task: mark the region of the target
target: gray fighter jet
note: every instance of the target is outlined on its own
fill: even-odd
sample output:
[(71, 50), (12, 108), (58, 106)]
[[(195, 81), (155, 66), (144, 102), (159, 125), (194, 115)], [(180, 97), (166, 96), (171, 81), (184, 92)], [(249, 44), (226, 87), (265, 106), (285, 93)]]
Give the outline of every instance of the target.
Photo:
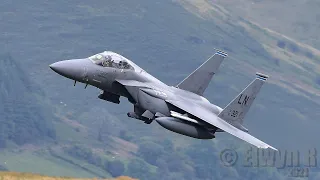
[(84, 83), (86, 88), (89, 84), (102, 90), (99, 98), (119, 105), (121, 96), (127, 98), (129, 102), (133, 104), (133, 112), (127, 113), (128, 117), (137, 119), (149, 124), (155, 120), (158, 123), (163, 127), (174, 132), (198, 139), (210, 139), (215, 138), (215, 132), (227, 132), (259, 148), (270, 148), (276, 150), (275, 148), (248, 134), (248, 130), (243, 125), (243, 121), (245, 116), (265, 81), (267, 80), (268, 76), (257, 72), (255, 79), (234, 99), (223, 109), (209, 102), (203, 95), (213, 76), (217, 71), (223, 60), (227, 57), (227, 53), (217, 50), (215, 54), (213, 55), (192, 73), (176, 86), (171, 86), (167, 85), (151, 75), (134, 63), (123, 56), (111, 51), (105, 51), (87, 58), (67, 60), (57, 62), (50, 65), (50, 68), (61, 75), (74, 80), (74, 85), (78, 82)]

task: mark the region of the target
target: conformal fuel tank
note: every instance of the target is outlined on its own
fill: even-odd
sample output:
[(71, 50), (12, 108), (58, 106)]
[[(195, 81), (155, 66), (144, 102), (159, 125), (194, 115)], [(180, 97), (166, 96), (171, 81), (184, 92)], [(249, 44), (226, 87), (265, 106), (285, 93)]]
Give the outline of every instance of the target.
[(176, 118), (172, 117), (159, 117), (155, 119), (161, 126), (171, 131), (181, 134), (191, 137), (199, 139), (210, 139), (215, 138), (214, 134), (208, 131), (208, 130), (201, 126), (197, 124)]

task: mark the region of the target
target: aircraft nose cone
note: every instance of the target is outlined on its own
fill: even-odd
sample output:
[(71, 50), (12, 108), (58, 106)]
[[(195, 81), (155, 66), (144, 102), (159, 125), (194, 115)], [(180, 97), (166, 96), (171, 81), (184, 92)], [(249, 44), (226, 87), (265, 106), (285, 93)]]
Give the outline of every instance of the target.
[(57, 62), (50, 65), (49, 66), (52, 70), (60, 74), (59, 71), (60, 73), (63, 68), (63, 64), (60, 60), (60, 62)]
[(73, 60), (64, 60), (66, 61), (62, 61), (56, 62), (48, 66), (52, 69), (52, 70), (59, 74), (63, 76), (69, 76), (73, 74), (73, 72), (71, 72), (76, 70), (75, 64), (76, 66), (76, 63), (72, 61), (75, 61)]
[(90, 61), (91, 60), (85, 59), (76, 59), (74, 60), (66, 60), (57, 62), (50, 65), (49, 66), (52, 70), (61, 75), (68, 78), (79, 81), (83, 81), (84, 76), (85, 74), (84, 69), (89, 65)]

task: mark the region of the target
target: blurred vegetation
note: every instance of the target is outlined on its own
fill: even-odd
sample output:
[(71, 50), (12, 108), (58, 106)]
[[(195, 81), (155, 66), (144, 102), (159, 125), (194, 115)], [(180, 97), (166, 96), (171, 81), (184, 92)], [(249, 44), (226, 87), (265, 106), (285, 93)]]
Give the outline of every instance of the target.
[(0, 164), (0, 171), (7, 171), (8, 169), (4, 166)]
[(1, 103), (0, 113), (1, 117), (0, 122), (0, 148), (6, 147), (6, 141), (10, 140), (19, 145), (32, 142), (36, 142), (40, 140), (54, 140), (56, 136), (56, 132), (52, 124), (54, 117), (52, 113), (48, 112), (49, 106), (47, 106), (43, 103), (37, 101), (37, 96), (42, 96), (44, 95), (39, 86), (33, 84), (26, 74), (24, 69), (18, 61), (14, 60), (10, 54), (0, 54), (0, 72), (2, 92), (0, 93)]

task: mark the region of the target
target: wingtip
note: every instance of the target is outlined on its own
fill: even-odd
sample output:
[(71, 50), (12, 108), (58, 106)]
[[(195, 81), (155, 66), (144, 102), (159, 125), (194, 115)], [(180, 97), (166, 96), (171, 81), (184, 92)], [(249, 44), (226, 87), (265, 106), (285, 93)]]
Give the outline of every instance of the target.
[(259, 147), (261, 149), (271, 149), (277, 151), (279, 150), (269, 145), (265, 145), (267, 146)]
[(257, 72), (256, 73), (257, 78), (261, 80), (265, 81), (270, 77), (268, 75)]
[(277, 151), (279, 150), (271, 146), (269, 148), (273, 150)]
[(228, 55), (227, 52), (225, 52), (221, 50), (215, 48), (216, 52), (215, 54), (225, 57), (229, 56)]

